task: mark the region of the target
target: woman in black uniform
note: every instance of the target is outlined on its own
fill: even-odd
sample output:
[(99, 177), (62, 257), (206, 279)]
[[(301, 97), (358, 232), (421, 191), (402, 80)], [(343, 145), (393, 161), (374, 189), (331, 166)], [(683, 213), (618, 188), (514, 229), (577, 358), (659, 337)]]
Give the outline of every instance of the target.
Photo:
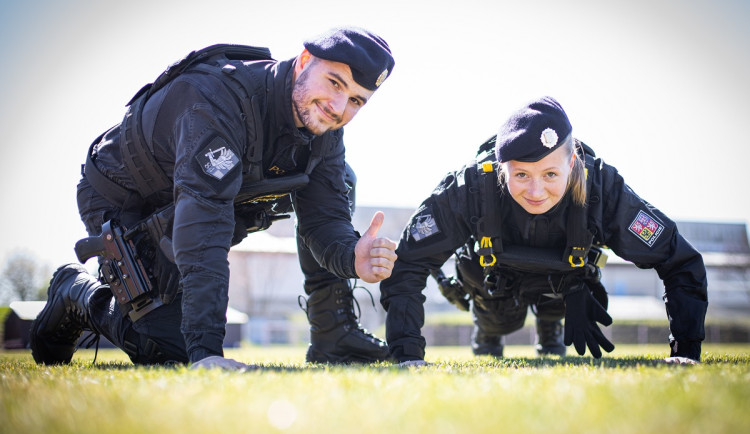
[[(462, 277), (473, 276), (474, 281), (464, 287), (471, 299), (475, 325), (486, 336), (501, 336), (521, 327), (529, 304), (551, 321), (565, 319), (564, 345), (573, 344), (581, 356), (587, 345), (593, 357), (601, 357), (600, 347), (609, 352), (615, 349), (596, 324), (608, 325), (613, 321), (606, 311), (607, 295), (599, 281), (598, 247), (605, 246), (640, 268), (654, 268), (665, 285), (664, 299), (670, 326), (670, 362), (699, 362), (707, 303), (707, 279), (702, 257), (678, 232), (674, 222), (631, 190), (613, 167), (594, 157), (590, 148), (573, 138), (571, 125), (561, 105), (550, 96), (533, 101), (512, 115), (489, 145), (493, 150), (457, 171), (448, 173), (431, 195), (418, 208), (403, 233), (397, 252), (399, 258), (390, 277), (381, 283), (381, 302), (386, 310), (386, 337), (393, 358), (398, 362), (413, 365), (423, 364), (425, 341), (420, 332), (424, 323), (423, 290), (430, 270), (438, 270), (455, 251), (475, 239), (475, 267)], [(523, 312), (523, 315), (508, 315), (509, 311)]]

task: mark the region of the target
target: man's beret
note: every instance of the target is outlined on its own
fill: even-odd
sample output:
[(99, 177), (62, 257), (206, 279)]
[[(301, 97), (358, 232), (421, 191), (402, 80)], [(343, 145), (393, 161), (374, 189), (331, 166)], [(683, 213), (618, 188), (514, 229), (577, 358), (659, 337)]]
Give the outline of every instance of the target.
[(304, 46), (312, 55), (326, 60), (344, 63), (350, 66), (353, 78), (360, 85), (370, 90), (377, 90), (384, 80), (390, 75), (395, 63), (388, 45), (381, 37), (364, 29), (355, 27), (343, 27), (332, 29), (304, 42)]
[(506, 162), (512, 160), (527, 162), (534, 162), (538, 161), (572, 139), (572, 128), (568, 118), (560, 104), (554, 99), (550, 97), (543, 97), (528, 104), (513, 114), (499, 130), (496, 141), (495, 151), (498, 162)]

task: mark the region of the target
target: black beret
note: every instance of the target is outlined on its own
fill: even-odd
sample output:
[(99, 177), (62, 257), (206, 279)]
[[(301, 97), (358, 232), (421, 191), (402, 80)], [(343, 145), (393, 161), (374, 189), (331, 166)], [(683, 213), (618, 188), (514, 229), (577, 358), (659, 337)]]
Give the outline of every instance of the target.
[(364, 29), (356, 27), (339, 27), (328, 31), (304, 42), (304, 46), (312, 55), (326, 60), (344, 63), (350, 66), (353, 78), (360, 85), (370, 90), (376, 90), (388, 76), (392, 70), (395, 63), (388, 45), (381, 37)]
[(496, 141), (495, 152), (498, 162), (506, 162), (512, 160), (527, 162), (534, 162), (538, 161), (572, 139), (572, 128), (568, 118), (560, 104), (554, 99), (550, 97), (543, 97), (528, 104), (513, 114), (499, 130)]

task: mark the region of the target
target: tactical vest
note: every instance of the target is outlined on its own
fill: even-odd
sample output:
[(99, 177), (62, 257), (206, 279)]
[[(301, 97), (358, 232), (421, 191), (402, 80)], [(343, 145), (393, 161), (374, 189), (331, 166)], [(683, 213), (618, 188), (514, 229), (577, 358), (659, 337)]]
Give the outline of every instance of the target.
[[(492, 137), (481, 146), (477, 155), (476, 174), (477, 184), (476, 188), (478, 200), (475, 236), (478, 245), (473, 249), (483, 270), (484, 279), (481, 287), (484, 291), (484, 296), (492, 297), (499, 291), (506, 289), (506, 285), (497, 278), (507, 274), (547, 276), (579, 275), (586, 279), (596, 279), (598, 284), (599, 269), (606, 261), (606, 257), (597, 246), (593, 246), (593, 235), (588, 229), (587, 208), (571, 201), (567, 221), (566, 233), (568, 234), (565, 248), (561, 251), (556, 249), (509, 245), (504, 245), (502, 241), (502, 230), (503, 224), (498, 206), (499, 197), (497, 164), (494, 153), (496, 137)], [(587, 175), (594, 167), (594, 152), (586, 145), (576, 140), (577, 151), (584, 159), (587, 192), (591, 191), (592, 179)], [(557, 293), (550, 279), (551, 292)]]
[(265, 179), (262, 166), (264, 142), (263, 131), (263, 120), (266, 110), (265, 90), (259, 93), (255, 87), (265, 88), (265, 82), (261, 83), (242, 65), (242, 61), (273, 60), (268, 48), (228, 44), (217, 44), (190, 53), (184, 58), (168, 67), (155, 81), (142, 87), (127, 104), (128, 110), (120, 126), (120, 149), (123, 161), (133, 180), (137, 191), (133, 192), (115, 183), (98, 170), (92, 159), (93, 147), (102, 139), (104, 133), (91, 144), (85, 167), (85, 175), (95, 190), (114, 204), (123, 208), (135, 207), (153, 201), (156, 195), (171, 188), (172, 182), (158, 164), (145, 139), (142, 127), (143, 108), (150, 97), (169, 82), (188, 70), (217, 77), (231, 89), (240, 103), (243, 116), (254, 135), (247, 138), (243, 169), (243, 181), (239, 192), (235, 199), (235, 205), (251, 202), (262, 197), (277, 197), (303, 187), (309, 182), (309, 174), (322, 159), (328, 145), (327, 140), (314, 140), (310, 157), (304, 173), (281, 178)]

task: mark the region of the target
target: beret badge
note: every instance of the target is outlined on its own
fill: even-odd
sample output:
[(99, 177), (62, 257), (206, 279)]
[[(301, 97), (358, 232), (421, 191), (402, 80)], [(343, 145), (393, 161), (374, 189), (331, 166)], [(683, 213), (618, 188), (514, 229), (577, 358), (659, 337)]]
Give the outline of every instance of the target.
[(542, 133), (540, 138), (542, 145), (550, 149), (556, 146), (558, 142), (558, 136), (556, 132), (550, 128), (546, 128)]
[(388, 70), (386, 69), (381, 72), (381, 73), (378, 77), (375, 83), (375, 86), (378, 87), (384, 82), (388, 75)]

